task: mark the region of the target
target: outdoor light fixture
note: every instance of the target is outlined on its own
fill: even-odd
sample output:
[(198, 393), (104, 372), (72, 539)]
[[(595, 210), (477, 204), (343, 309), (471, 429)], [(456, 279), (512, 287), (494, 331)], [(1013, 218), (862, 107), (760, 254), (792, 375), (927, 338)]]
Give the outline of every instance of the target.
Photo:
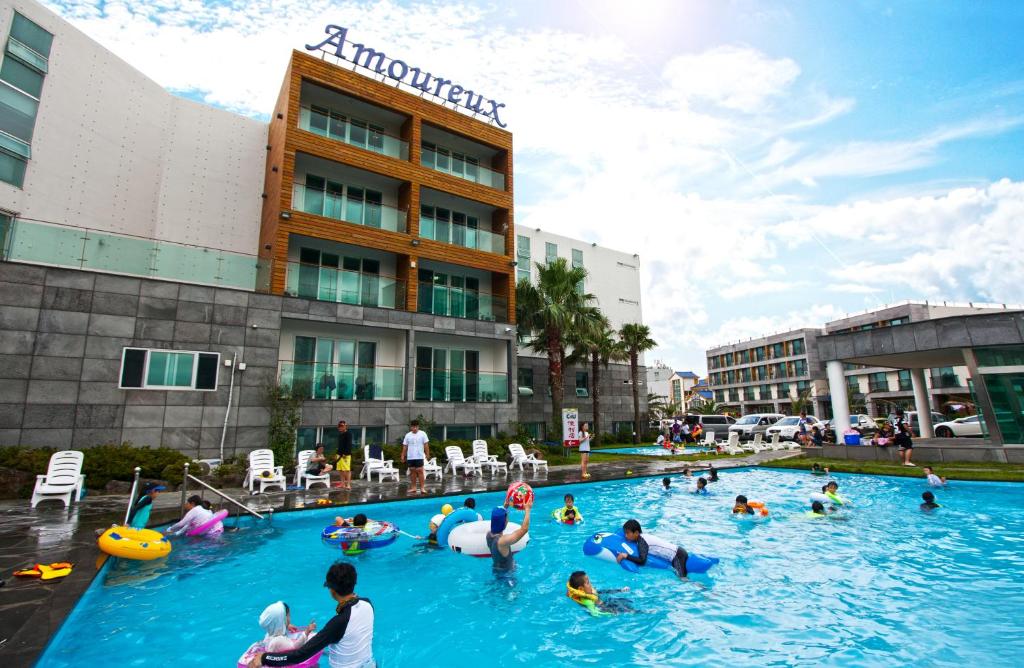
[(289, 211), (283, 211), (279, 214), (281, 218), (287, 220), (291, 218), (291, 215)]
[(416, 247), (420, 245), (420, 241), (417, 239), (412, 239), (411, 241), (411, 245), (414, 247)]
[(512, 267), (516, 267), (518, 263), (517, 262), (517, 261), (512, 260), (514, 261), (510, 261), (509, 264)]

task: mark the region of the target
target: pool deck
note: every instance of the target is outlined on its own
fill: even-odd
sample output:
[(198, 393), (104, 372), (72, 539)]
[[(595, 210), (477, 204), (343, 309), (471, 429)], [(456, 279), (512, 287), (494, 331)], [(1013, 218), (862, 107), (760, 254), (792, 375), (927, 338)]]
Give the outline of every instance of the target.
[[(10, 668), (32, 665), (90, 583), (107, 557), (96, 548), (96, 531), (123, 521), (127, 498), (122, 495), (91, 496), (65, 510), (59, 502), (47, 502), (32, 510), (27, 499), (0, 503), (0, 578), (7, 581), (0, 589), (0, 665)], [(371, 483), (364, 480), (353, 481), (353, 491), (319, 487), (306, 491), (270, 492), (255, 496), (240, 488), (222, 491), (261, 513), (281, 512), (322, 507), (313, 504), (324, 498), (341, 507), (425, 497), (407, 497), (407, 478), (397, 482)], [(681, 473), (684, 467), (703, 468), (711, 462), (720, 470), (750, 466), (801, 454), (797, 452), (764, 452), (743, 457), (692, 462), (640, 455), (626, 461), (593, 463), (591, 482)], [(504, 490), (512, 480), (524, 480), (535, 487), (581, 483), (578, 465), (551, 466), (550, 471), (514, 470), (507, 476), (479, 476), (445, 475), (443, 481), (427, 480), (428, 496), (466, 495)], [(11, 577), (11, 572), (35, 563), (64, 562), (74, 563), (74, 572), (65, 578), (49, 582)], [(160, 525), (180, 518), (181, 492), (161, 493), (154, 505), (151, 524)], [(204, 497), (216, 500), (208, 491)]]

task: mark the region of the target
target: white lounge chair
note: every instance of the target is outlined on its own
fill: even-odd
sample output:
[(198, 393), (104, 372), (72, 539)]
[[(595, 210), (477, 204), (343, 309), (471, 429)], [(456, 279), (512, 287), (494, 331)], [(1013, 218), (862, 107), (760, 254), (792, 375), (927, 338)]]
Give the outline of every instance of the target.
[(736, 432), (730, 432), (727, 444), (723, 447), (723, 451), (727, 454), (732, 455), (738, 455), (743, 454), (746, 452), (739, 444), (739, 434)]
[(715, 439), (715, 431), (707, 431), (704, 435), (704, 440), (698, 443), (697, 446), (713, 449), (717, 447), (717, 443)]
[(781, 442), (781, 434), (777, 432), (772, 435), (772, 439), (768, 445), (768, 448), (773, 451), (787, 450), (787, 445)]
[(315, 484), (323, 484), (329, 488), (330, 486), (330, 477), (329, 473), (314, 475), (306, 472), (310, 458), (315, 454), (315, 450), (303, 450), (298, 453), (297, 460), (297, 465), (295, 475), (295, 485), (308, 489)]
[[(249, 463), (245, 485), (252, 493), (263, 493), (267, 487), (279, 487), (283, 492), (286, 488), (286, 479), (283, 472), (283, 466), (275, 466), (273, 452), (269, 449), (258, 449), (249, 453), (248, 459)], [(260, 488), (256, 491), (257, 483)]]
[(448, 446), (445, 449), (447, 459), (446, 470), (451, 470), (453, 474), (457, 473), (459, 468), (462, 468), (465, 474), (482, 474), (482, 466), (473, 458), (466, 459), (461, 449), (457, 446)]
[(519, 466), (520, 470), (523, 470), (525, 464), (531, 464), (535, 473), (538, 467), (543, 467), (547, 472), (548, 468), (548, 461), (537, 459), (533, 453), (527, 455), (522, 445), (517, 443), (513, 443), (508, 446), (510, 454), (513, 458), (512, 467)]
[(757, 433), (754, 437), (753, 441), (747, 449), (756, 454), (765, 451), (769, 449), (767, 445), (763, 440), (763, 433)]
[(361, 479), (364, 475), (368, 481), (372, 481), (372, 478), (375, 473), (378, 475), (378, 482), (382, 482), (386, 477), (397, 481), (399, 478), (399, 473), (393, 464), (393, 460), (386, 460), (382, 457), (371, 457), (371, 446), (364, 444), (363, 449), (364, 462), (360, 474)]
[[(434, 476), (439, 480), (443, 480), (443, 469), (437, 462), (437, 458), (434, 457), (424, 461), (424, 476), (427, 477)], [(410, 474), (407, 468), (407, 476)]]
[(492, 475), (497, 471), (503, 471), (507, 476), (508, 470), (508, 466), (506, 462), (500, 461), (496, 455), (489, 454), (487, 442), (482, 439), (473, 440), (472, 447), (474, 460), (482, 467), (488, 467)]
[(84, 485), (85, 476), (80, 473), (84, 462), (84, 454), (80, 451), (58, 451), (51, 456), (46, 475), (37, 475), (30, 503), (32, 508), (36, 507), (39, 502), (50, 498), (62, 500), (67, 508), (73, 501), (79, 500)]

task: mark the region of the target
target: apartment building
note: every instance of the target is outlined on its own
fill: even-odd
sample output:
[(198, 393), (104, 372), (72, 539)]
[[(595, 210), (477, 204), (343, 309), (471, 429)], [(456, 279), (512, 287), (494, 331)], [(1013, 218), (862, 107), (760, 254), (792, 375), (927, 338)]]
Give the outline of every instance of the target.
[[(516, 279), (537, 282), (537, 264), (545, 264), (558, 257), (566, 259), (571, 266), (587, 268), (588, 274), (581, 289), (595, 296), (596, 303), (616, 331), (628, 323), (642, 323), (639, 256), (534, 228), (516, 228)], [(551, 422), (550, 388), (547, 379), (548, 370), (546, 356), (521, 345), (518, 350), (518, 384), (520, 421), (535, 438), (546, 437), (545, 426)], [(628, 363), (613, 362), (601, 370), (601, 397), (602, 431), (632, 432), (634, 427), (632, 385)], [(563, 407), (578, 407), (582, 421), (592, 420), (592, 371), (589, 363), (580, 363), (566, 368)], [(641, 410), (646, 412), (647, 372), (642, 359), (639, 371)]]
[(291, 56), (269, 124), (174, 96), (48, 10), (31, 0), (0, 0), (0, 31), (7, 39), (0, 67), (0, 357), (0, 438), (6, 444), (86, 447), (105, 441), (172, 446), (199, 458), (246, 451), (267, 443), (267, 390), (279, 384), (303, 395), (299, 444), (332, 443), (338, 419), (347, 419), (360, 442), (395, 441), (418, 414), (438, 424), (435, 438), (487, 437), (516, 420), (512, 135), (498, 126), (375, 79), (376, 72), (296, 51)]

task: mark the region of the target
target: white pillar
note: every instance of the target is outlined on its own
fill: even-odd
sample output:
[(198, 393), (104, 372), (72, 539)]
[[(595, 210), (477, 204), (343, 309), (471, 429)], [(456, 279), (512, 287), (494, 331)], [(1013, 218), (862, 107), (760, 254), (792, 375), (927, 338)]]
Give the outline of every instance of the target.
[(918, 368), (916, 369), (910, 369), (911, 380), (920, 433), (921, 438), (932, 438), (934, 435), (931, 417), (931, 405), (928, 399), (928, 388), (923, 369)]
[(827, 361), (826, 368), (833, 413), (832, 428), (836, 435), (837, 443), (842, 443), (843, 432), (849, 427), (849, 403), (846, 380), (843, 371), (843, 363), (839, 361)]

